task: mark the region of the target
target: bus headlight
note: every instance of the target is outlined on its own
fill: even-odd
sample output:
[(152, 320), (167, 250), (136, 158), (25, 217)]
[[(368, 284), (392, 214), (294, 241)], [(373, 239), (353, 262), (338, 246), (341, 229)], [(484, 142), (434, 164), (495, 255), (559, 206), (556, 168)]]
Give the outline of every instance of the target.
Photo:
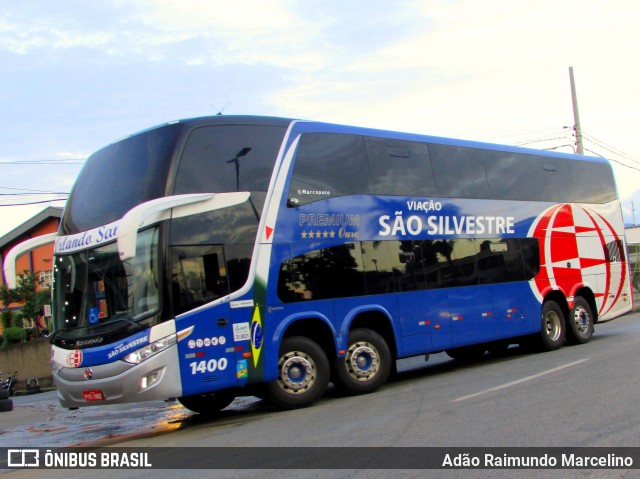
[(175, 334), (166, 337), (145, 346), (127, 355), (122, 360), (131, 364), (138, 364), (147, 359), (176, 344), (177, 342), (177, 338)]

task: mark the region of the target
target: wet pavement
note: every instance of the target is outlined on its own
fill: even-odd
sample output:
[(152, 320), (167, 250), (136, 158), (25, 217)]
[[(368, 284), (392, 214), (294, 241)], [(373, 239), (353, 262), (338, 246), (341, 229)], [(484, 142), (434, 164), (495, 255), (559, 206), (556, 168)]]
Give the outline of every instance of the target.
[(130, 437), (164, 432), (179, 427), (182, 420), (192, 414), (177, 402), (154, 402), (108, 406), (98, 406), (69, 410), (60, 406), (55, 391), (34, 395), (13, 397), (14, 407), (13, 411), (0, 413), (0, 446), (13, 447), (53, 447), (86, 446), (98, 443), (115, 443)]
[[(42, 447), (103, 446), (116, 444), (129, 439), (136, 439), (169, 432), (182, 427), (195, 415), (175, 400), (170, 402), (161, 401), (105, 406), (95, 406), (71, 410), (61, 407), (58, 401), (56, 390), (33, 395), (13, 397), (14, 405), (13, 411), (0, 413), (0, 447)], [(238, 398), (228, 409), (240, 409), (257, 400), (257, 398)]]
[[(141, 439), (186, 428), (217, 419), (211, 417), (201, 416), (186, 409), (177, 401), (151, 401), (147, 402), (86, 407), (73, 410), (60, 407), (56, 390), (33, 395), (13, 397), (14, 411), (0, 413), (0, 447), (22, 448), (31, 447), (55, 448), (60, 447), (93, 447), (112, 446), (128, 440)], [(222, 418), (254, 412), (276, 411), (274, 404), (254, 397), (239, 397), (216, 418)], [(401, 372), (424, 367), (425, 360), (422, 356), (400, 360), (397, 371)], [(429, 365), (452, 361), (445, 353), (430, 356)], [(339, 394), (330, 387), (326, 396), (334, 396)]]

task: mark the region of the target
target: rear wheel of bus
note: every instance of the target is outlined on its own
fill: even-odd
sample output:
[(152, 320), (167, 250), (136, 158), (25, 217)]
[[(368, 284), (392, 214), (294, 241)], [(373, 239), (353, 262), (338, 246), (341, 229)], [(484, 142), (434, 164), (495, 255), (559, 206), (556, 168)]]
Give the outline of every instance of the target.
[(325, 353), (317, 343), (308, 338), (300, 336), (291, 336), (282, 341), (279, 352), (278, 367), (278, 378), (268, 384), (268, 391), (270, 399), (277, 405), (285, 409), (291, 409), (308, 406), (315, 402), (323, 396), (329, 383), (330, 371), (329, 362)]
[(337, 389), (346, 394), (361, 394), (373, 392), (386, 383), (392, 368), (392, 357), (389, 347), (383, 337), (373, 330), (362, 328), (352, 330), (349, 334), (347, 351), (344, 357), (337, 357), (334, 363), (334, 375), (333, 382)]
[(594, 330), (594, 318), (591, 307), (584, 297), (577, 296), (574, 301), (574, 305), (569, 314), (567, 325), (566, 338), (569, 343), (574, 344), (583, 344), (588, 342), (592, 337)]
[(202, 415), (214, 415), (231, 404), (236, 396), (226, 391), (220, 391), (218, 392), (192, 395), (178, 398), (178, 401), (186, 408)]
[(553, 300), (548, 300), (543, 304), (541, 318), (540, 346), (543, 350), (548, 351), (559, 349), (564, 343), (566, 334), (564, 313), (561, 307)]

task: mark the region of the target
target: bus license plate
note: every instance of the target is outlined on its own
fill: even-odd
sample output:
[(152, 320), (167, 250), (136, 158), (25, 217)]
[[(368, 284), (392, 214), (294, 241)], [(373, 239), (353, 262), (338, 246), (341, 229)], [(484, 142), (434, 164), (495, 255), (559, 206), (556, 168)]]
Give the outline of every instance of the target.
[(106, 399), (103, 392), (100, 390), (84, 390), (83, 394), (85, 401), (101, 401)]

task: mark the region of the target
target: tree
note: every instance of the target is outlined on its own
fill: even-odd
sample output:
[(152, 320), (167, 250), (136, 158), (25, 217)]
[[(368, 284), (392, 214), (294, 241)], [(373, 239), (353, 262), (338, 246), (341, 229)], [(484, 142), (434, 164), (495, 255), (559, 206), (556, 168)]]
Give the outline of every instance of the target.
[(5, 330), (12, 326), (13, 319), (11, 311), (9, 308), (11, 303), (15, 302), (15, 292), (7, 287), (5, 283), (0, 286), (0, 300), (2, 303), (4, 311), (3, 310), (1, 318), (3, 330)]
[(0, 319), (2, 323), (2, 343), (0, 346), (4, 347), (11, 342), (16, 342), (16, 337), (18, 338), (17, 342), (20, 342), (22, 337), (21, 333), (14, 328), (14, 317), (11, 310), (9, 308), (11, 303), (17, 302), (15, 290), (10, 289), (3, 283), (0, 287), (0, 300), (2, 303), (4, 310), (0, 315)]
[[(5, 342), (19, 342), (23, 340), (26, 334), (23, 326), (25, 321), (34, 322), (36, 326), (35, 334), (38, 335), (38, 319), (42, 314), (45, 305), (50, 303), (50, 288), (38, 291), (37, 289), (38, 281), (37, 274), (26, 271), (20, 275), (19, 274), (17, 287), (12, 290), (8, 288), (4, 284), (0, 286), (0, 298), (7, 310), (2, 313), (2, 320)], [(22, 309), (15, 315), (8, 309), (9, 303), (22, 303)]]
[(50, 303), (51, 299), (50, 287), (39, 291), (37, 290), (38, 282), (37, 273), (26, 272), (19, 277), (16, 292), (18, 300), (24, 304), (19, 314), (19, 318), (24, 321), (25, 320), (29, 322), (33, 321), (35, 325), (35, 329), (36, 337), (38, 334), (38, 319), (43, 313), (44, 306)]

